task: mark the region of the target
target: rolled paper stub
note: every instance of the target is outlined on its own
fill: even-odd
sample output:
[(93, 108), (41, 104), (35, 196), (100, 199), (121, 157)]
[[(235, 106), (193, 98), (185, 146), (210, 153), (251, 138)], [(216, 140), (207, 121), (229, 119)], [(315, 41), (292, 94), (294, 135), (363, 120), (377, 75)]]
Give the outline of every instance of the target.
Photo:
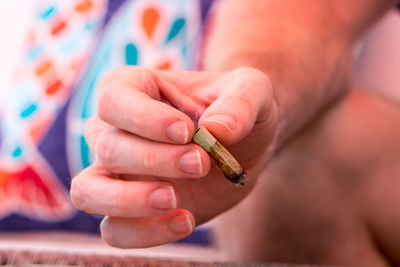
[(205, 127), (201, 126), (201, 127), (197, 129), (192, 138), (192, 141), (200, 145), (203, 149), (207, 151), (216, 162), (218, 166), (222, 171), (225, 177), (229, 180), (235, 185), (240, 186), (244, 186), (246, 179), (246, 173), (236, 159), (229, 152)]

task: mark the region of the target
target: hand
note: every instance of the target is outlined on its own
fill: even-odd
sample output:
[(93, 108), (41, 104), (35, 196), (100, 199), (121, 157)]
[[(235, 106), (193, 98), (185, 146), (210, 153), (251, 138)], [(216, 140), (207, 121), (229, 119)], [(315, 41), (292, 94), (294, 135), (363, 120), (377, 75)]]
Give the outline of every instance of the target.
[[(274, 139), (277, 117), (277, 109), (273, 96), (272, 87), (267, 76), (260, 71), (249, 68), (240, 68), (227, 73), (218, 73), (150, 70), (138, 67), (123, 67), (110, 73), (102, 80), (99, 91), (98, 113), (88, 121), (85, 130), (85, 136), (96, 162), (84, 170), (73, 179), (71, 187), (71, 198), (77, 208), (90, 213), (106, 215), (101, 226), (102, 238), (111, 245), (121, 247), (147, 247), (168, 243), (184, 238), (192, 232), (195, 224), (200, 224), (225, 211), (239, 202), (250, 192), (267, 161), (268, 155), (267, 151)], [(242, 188), (235, 187), (223, 177), (222, 172), (214, 167), (208, 154), (199, 146), (190, 141), (197, 125), (207, 128), (237, 158), (248, 174), (247, 184)]]
[[(244, 262), (268, 262), (272, 261), (289, 262), (311, 262), (322, 265), (327, 264), (342, 266), (400, 266), (400, 260), (400, 209), (400, 145), (400, 107), (393, 98), (389, 100), (362, 89), (353, 88), (348, 94), (325, 110), (302, 131), (292, 138), (288, 144), (280, 151), (279, 157), (270, 158), (268, 167), (260, 177), (259, 182), (247, 198), (215, 221), (214, 226), (218, 247), (230, 260)], [(262, 211), (255, 216), (253, 211)]]

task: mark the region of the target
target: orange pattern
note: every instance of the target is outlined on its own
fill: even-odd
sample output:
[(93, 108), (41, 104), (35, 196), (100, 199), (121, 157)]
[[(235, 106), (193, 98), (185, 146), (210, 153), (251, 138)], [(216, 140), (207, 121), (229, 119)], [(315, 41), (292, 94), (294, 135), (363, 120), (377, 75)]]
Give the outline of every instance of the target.
[(148, 7), (144, 12), (142, 18), (142, 25), (145, 32), (149, 39), (152, 39), (154, 32), (155, 29), (159, 19), (159, 13), (155, 8), (151, 7)]
[(36, 119), (30, 129), (29, 132), (30, 137), (37, 143), (39, 143), (42, 137), (43, 137), (47, 130), (49, 123), (50, 125), (51, 120), (50, 116), (41, 116), (41, 117)]
[(75, 10), (79, 13), (83, 13), (89, 11), (93, 6), (93, 2), (89, 0), (85, 0), (79, 3), (75, 6)]
[(36, 71), (35, 69), (35, 74), (36, 76), (40, 76), (44, 74), (48, 71), (53, 67), (52, 63), (49, 61), (45, 61), (43, 62), (37, 66)]
[(172, 66), (172, 65), (170, 61), (166, 61), (162, 63), (157, 67), (157, 69), (164, 70), (170, 70)]

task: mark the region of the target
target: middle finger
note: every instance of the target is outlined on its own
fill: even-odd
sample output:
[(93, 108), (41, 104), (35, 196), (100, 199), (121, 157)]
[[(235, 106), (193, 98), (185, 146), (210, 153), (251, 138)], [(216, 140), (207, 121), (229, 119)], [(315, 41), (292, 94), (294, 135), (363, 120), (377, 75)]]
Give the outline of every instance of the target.
[(128, 174), (159, 176), (169, 178), (192, 178), (201, 177), (207, 174), (210, 168), (210, 159), (205, 151), (195, 144), (179, 145), (155, 142), (113, 127), (103, 122), (99, 118), (95, 117), (87, 124), (86, 138), (93, 153), (97, 164), (106, 169), (112, 172), (121, 174), (130, 173)]

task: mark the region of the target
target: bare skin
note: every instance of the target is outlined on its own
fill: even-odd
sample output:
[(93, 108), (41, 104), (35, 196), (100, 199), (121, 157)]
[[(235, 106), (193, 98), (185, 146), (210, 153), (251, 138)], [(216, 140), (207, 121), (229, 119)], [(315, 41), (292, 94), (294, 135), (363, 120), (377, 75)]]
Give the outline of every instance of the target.
[(222, 250), (231, 259), (258, 261), (270, 261), (348, 265), (353, 266), (379, 266), (400, 265), (400, 234), (398, 228), (400, 221), (399, 191), (400, 185), (400, 143), (397, 139), (400, 135), (400, 105), (354, 89), (352, 92), (323, 114), (291, 141), (271, 163), (250, 196), (232, 210), (217, 219), (216, 228)]
[[(147, 247), (173, 242), (190, 234), (195, 224), (200, 224), (211, 219), (236, 205), (251, 193), (269, 161), (269, 155), (276, 152), (326, 106), (346, 92), (349, 74), (349, 53), (352, 42), (358, 35), (395, 2), (390, 0), (324, 1), (312, 0), (262, 1), (226, 0), (222, 5), (215, 17), (215, 30), (210, 33), (204, 57), (205, 72), (181, 72), (148, 70), (138, 67), (126, 67), (115, 70), (105, 77), (100, 87), (98, 113), (88, 122), (85, 135), (95, 158), (95, 163), (73, 179), (71, 191), (72, 202), (81, 210), (106, 216), (101, 227), (103, 237), (110, 245), (122, 247)], [(249, 174), (248, 186), (241, 190), (233, 187), (225, 180), (220, 172), (211, 167), (210, 158), (201, 148), (188, 141), (196, 126), (203, 125), (233, 151)]]
[(263, 71), (270, 79), (274, 88), (274, 95), (279, 111), (277, 131), (273, 149), (277, 149), (300, 129), (324, 107), (339, 97), (349, 88), (351, 77), (351, 59), (350, 54), (353, 43), (361, 34), (391, 7), (395, 5), (396, 0), (356, 0), (352, 1), (342, 0), (306, 0), (302, 1), (294, 0), (275, 1), (255, 0), (245, 2), (241, 0), (224, 0), (218, 8), (214, 19), (210, 22), (213, 26), (207, 39), (204, 60), (204, 69), (215, 71), (228, 71), (241, 66), (249, 66)]
[[(277, 112), (272, 95), (272, 88), (266, 75), (259, 71), (251, 68), (239, 68), (231, 72), (222, 73), (153, 71), (137, 67), (126, 67), (114, 71), (104, 78), (100, 91), (99, 113), (88, 122), (85, 134), (96, 162), (73, 179), (71, 187), (71, 199), (78, 208), (90, 213), (102, 214), (107, 216), (102, 224), (103, 238), (112, 245), (122, 247), (147, 247), (171, 242), (183, 238), (192, 232), (196, 221), (199, 224), (207, 221), (238, 203), (251, 191), (267, 160), (266, 148), (272, 143), (276, 126)], [(203, 125), (226, 145), (230, 145), (231, 152), (236, 155), (248, 173), (249, 177), (246, 188), (234, 187), (224, 178), (220, 170), (211, 167), (211, 161), (204, 149), (189, 141), (195, 130), (193, 119), (199, 126)], [(162, 102), (162, 94), (174, 107)]]

